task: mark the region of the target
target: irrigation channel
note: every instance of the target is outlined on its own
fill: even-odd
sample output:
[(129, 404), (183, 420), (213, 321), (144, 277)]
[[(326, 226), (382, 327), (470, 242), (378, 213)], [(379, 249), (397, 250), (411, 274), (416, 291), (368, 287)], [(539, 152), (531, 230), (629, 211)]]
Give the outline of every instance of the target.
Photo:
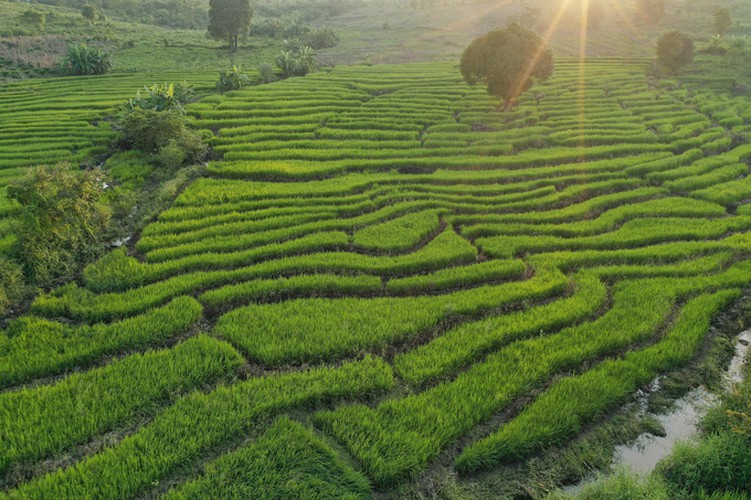
[[(694, 389), (676, 402), (673, 410), (666, 414), (653, 414), (665, 430), (665, 436), (659, 436), (649, 433), (641, 434), (630, 446), (621, 445), (616, 448), (613, 460), (615, 468), (624, 466), (641, 475), (646, 475), (655, 469), (659, 461), (668, 456), (678, 442), (697, 438), (699, 423), (710, 408), (718, 403), (718, 395), (701, 386)], [(735, 353), (724, 375), (723, 386), (725, 390), (742, 381), (744, 367), (747, 361), (751, 342), (751, 330), (746, 330), (738, 335), (735, 348)], [(580, 492), (584, 485), (590, 482), (595, 478), (589, 478), (579, 483), (566, 488), (567, 492), (573, 494)], [(645, 409), (649, 393), (645, 393), (640, 402)], [(651, 385), (651, 389), (657, 389), (659, 384), (658, 378)]]

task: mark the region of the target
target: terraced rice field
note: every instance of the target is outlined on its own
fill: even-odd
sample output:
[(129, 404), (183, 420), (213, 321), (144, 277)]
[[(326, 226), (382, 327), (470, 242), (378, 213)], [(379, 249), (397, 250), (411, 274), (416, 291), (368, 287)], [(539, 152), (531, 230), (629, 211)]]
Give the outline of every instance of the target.
[(548, 446), (564, 446), (595, 422), (601, 422), (656, 376), (692, 363), (705, 343), (712, 320), (751, 285), (751, 221), (748, 130), (751, 102), (680, 87), (647, 88), (642, 61), (561, 62), (539, 105), (527, 95), (512, 114), (500, 114), (484, 91), (467, 88), (452, 65), (346, 67), (203, 99), (189, 108), (194, 126), (215, 131), (214, 149), (223, 155), (143, 232), (133, 248), (116, 250), (85, 270), (82, 280), (35, 299), (29, 315), (16, 321), (0, 338), (0, 474), (8, 498), (167, 497), (365, 497), (418, 479), (435, 464), (455, 469), (463, 477), (529, 458)]
[(90, 162), (108, 151), (108, 144), (115, 136), (109, 121), (100, 121), (143, 87), (166, 80), (179, 82), (185, 80), (196, 86), (197, 90), (204, 90), (213, 84), (214, 75), (165, 73), (62, 78), (26, 81), (3, 85), (0, 89), (0, 252), (6, 251), (14, 242), (11, 227), (11, 219), (18, 208), (5, 196), (5, 188), (10, 180), (19, 176), (26, 166), (44, 164), (50, 165), (65, 161), (75, 164)]

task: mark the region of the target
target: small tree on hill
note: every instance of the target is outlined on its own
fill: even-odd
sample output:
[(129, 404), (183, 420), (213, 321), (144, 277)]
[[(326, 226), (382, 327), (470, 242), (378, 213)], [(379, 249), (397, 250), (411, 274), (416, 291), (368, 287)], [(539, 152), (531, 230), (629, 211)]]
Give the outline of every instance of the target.
[(461, 59), (460, 68), (464, 80), (470, 85), (485, 84), (489, 93), (503, 100), (505, 110), (511, 110), (518, 96), (533, 86), (534, 80), (545, 80), (551, 76), (553, 71), (553, 59), (552, 52), (538, 35), (516, 24), (512, 24), (504, 29), (495, 30), (474, 40), (465, 50)]
[(248, 34), (252, 15), (252, 11), (249, 0), (210, 0), (209, 21), (208, 30), (210, 35), (214, 38), (227, 41), (231, 51), (236, 51), (238, 47), (239, 38)]
[(672, 31), (663, 34), (659, 39), (657, 45), (657, 59), (660, 66), (674, 72), (692, 61), (694, 57), (694, 45), (692, 40), (686, 35), (677, 31)]
[(721, 35), (725, 35), (727, 31), (732, 25), (732, 21), (729, 9), (725, 8), (716, 9), (713, 15), (713, 24), (712, 26), (715, 34)]
[(661, 20), (665, 13), (666, 4), (664, 0), (637, 0), (636, 9), (637, 16), (643, 21), (649, 24), (656, 24)]

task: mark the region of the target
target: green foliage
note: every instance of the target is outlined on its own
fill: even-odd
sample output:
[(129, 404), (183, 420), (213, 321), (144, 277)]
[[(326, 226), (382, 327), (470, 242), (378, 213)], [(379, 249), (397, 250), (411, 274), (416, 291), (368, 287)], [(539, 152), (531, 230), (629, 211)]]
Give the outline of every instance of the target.
[(321, 296), (332, 295), (367, 294), (378, 293), (382, 287), (382, 282), (379, 277), (371, 276), (358, 276), (352, 277), (322, 274), (312, 274), (266, 280), (258, 279), (239, 284), (227, 286), (202, 294), (199, 299), (208, 306), (220, 308), (257, 301), (272, 301), (279, 298), (284, 299), (301, 295), (314, 295)]
[(234, 65), (230, 71), (221, 71), (220, 74), (219, 80), (216, 84), (216, 89), (222, 92), (232, 90), (238, 90), (250, 84), (251, 80), (247, 74), (243, 73), (242, 69)]
[[(35, 300), (32, 309), (42, 314), (53, 315), (64, 315), (91, 321), (124, 317), (142, 312), (179, 295), (237, 281), (277, 276), (281, 273), (336, 271), (340, 273), (345, 272), (378, 273), (386, 275), (420, 272), (476, 260), (476, 250), (465, 240), (452, 231), (446, 231), (417, 253), (381, 258), (343, 252), (322, 253), (300, 256), (280, 261), (270, 261), (259, 265), (219, 271), (190, 273), (149, 285), (144, 288), (137, 288), (123, 292), (97, 295), (86, 289), (70, 287), (57, 294), (42, 295)], [(122, 252), (114, 252), (108, 264), (113, 267), (111, 280), (128, 286), (128, 281), (132, 279), (134, 283), (160, 276), (161, 266), (155, 266), (154, 271), (131, 259), (123, 258)], [(188, 264), (200, 268), (203, 260), (209, 265), (241, 259), (253, 258), (252, 252), (236, 256), (220, 253), (205, 256), (197, 255), (180, 264)], [(296, 245), (279, 245), (279, 250), (291, 251), (311, 243), (300, 238)], [(322, 241), (334, 247), (342, 238), (335, 233)], [(100, 269), (99, 279), (108, 283), (107, 268)], [(268, 248), (255, 254), (258, 259), (272, 248)], [(271, 289), (278, 286), (266, 283)], [(162, 268), (171, 269), (169, 263)]]
[(250, 24), (253, 13), (249, 0), (209, 0), (209, 21), (208, 30), (210, 35), (215, 38), (228, 41), (230, 51), (237, 51), (239, 38), (246, 36), (250, 28)]
[(694, 45), (692, 40), (686, 35), (677, 31), (672, 31), (663, 34), (658, 40), (657, 45), (657, 60), (659, 65), (672, 72), (676, 71), (683, 67), (692, 61), (694, 57)]
[(515, 100), (525, 91), (532, 87), (534, 80), (547, 80), (553, 73), (553, 60), (552, 51), (546, 47), (544, 42), (538, 35), (516, 24), (512, 24), (504, 29), (498, 29), (474, 40), (465, 50), (461, 58), (460, 71), (465, 81), (472, 86), (482, 83), (487, 86), (488, 93), (502, 99), (506, 110), (510, 111)]
[(260, 75), (259, 79), (261, 83), (271, 83), (279, 79), (278, 78), (275, 72), (274, 66), (268, 63), (263, 63), (258, 66), (259, 73)]
[(302, 44), (316, 50), (329, 48), (337, 46), (339, 44), (340, 40), (339, 36), (330, 28), (324, 28), (320, 29), (315, 29), (304, 35), (301, 40)]
[(582, 273), (575, 278), (575, 292), (570, 296), (547, 305), (529, 308), (523, 311), (467, 323), (452, 329), (424, 346), (396, 357), (394, 361), (396, 371), (406, 380), (413, 384), (422, 384), (431, 379), (454, 372), (472, 360), (505, 344), (547, 331), (552, 331), (585, 318), (595, 312), (606, 300), (606, 291), (604, 285), (595, 276)]
[(617, 470), (615, 474), (609, 477), (604, 477), (585, 485), (576, 496), (557, 493), (545, 498), (549, 500), (571, 500), (575, 498), (579, 500), (632, 500), (636, 499), (645, 500), (669, 500), (671, 495), (665, 483), (657, 476), (651, 475), (646, 478), (641, 477), (626, 468)]
[[(88, 289), (100, 292), (122, 291), (136, 286), (140, 286), (181, 273), (197, 270), (219, 269), (228, 266), (242, 266), (278, 257), (342, 249), (348, 247), (349, 237), (344, 232), (319, 232), (282, 242), (258, 246), (232, 253), (205, 253), (181, 259), (172, 260), (161, 263), (143, 263), (125, 255), (122, 251), (114, 251), (88, 267), (84, 271), (84, 278)], [(243, 278), (240, 267), (235, 274), (237, 278)], [(268, 276), (276, 264), (270, 263), (268, 271)], [(256, 276), (267, 275), (263, 273)]]
[(165, 83), (161, 85), (155, 84), (150, 87), (144, 87), (144, 94), (139, 90), (135, 98), (129, 99), (125, 105), (126, 110), (131, 110), (139, 109), (159, 111), (177, 110), (183, 113), (183, 106), (189, 102), (193, 97), (193, 91), (191, 86), (186, 81), (176, 84), (171, 83), (169, 84)]
[(154, 171), (154, 166), (150, 161), (149, 156), (137, 150), (132, 150), (128, 151), (119, 151), (110, 156), (105, 163), (104, 167), (112, 179), (117, 182), (118, 186), (126, 189), (130, 191), (137, 191), (143, 187), (148, 179)]
[(86, 4), (81, 7), (81, 13), (82, 17), (88, 21), (91, 26), (96, 19), (97, 15), (97, 6), (90, 4)]
[[(624, 348), (655, 337), (679, 300), (700, 290), (721, 289), (734, 286), (744, 286), (751, 281), (751, 266), (742, 262), (716, 275), (678, 279), (666, 278), (622, 281), (616, 285), (610, 310), (594, 320), (571, 326), (555, 333), (518, 341), (492, 353), (455, 377), (419, 393), (383, 402), (375, 409), (359, 405), (344, 407), (317, 415), (315, 419), (335, 435), (360, 462), (377, 485), (387, 486), (418, 474), (444, 448), (472, 427), (507, 408), (510, 403), (553, 374), (567, 371), (585, 362), (620, 353)], [(488, 442), (460, 460), (464, 471), (494, 464), (509, 449), (495, 447), (495, 442)], [(671, 337), (669, 348), (657, 346), (654, 360), (659, 363), (685, 357), (695, 344), (681, 345), (681, 341)], [(574, 407), (574, 412), (544, 414), (564, 426), (573, 425), (578, 417)], [(711, 310), (716, 311), (718, 302), (727, 303), (729, 292), (710, 298)], [(689, 335), (700, 335), (704, 332), (694, 321), (688, 321)], [(517, 451), (526, 453), (540, 448), (534, 441), (527, 448), (522, 441)], [(552, 428), (540, 425), (532, 430), (545, 434)], [(614, 400), (604, 398), (593, 400), (595, 405)], [(620, 381), (617, 370), (608, 380)], [(598, 387), (599, 391), (609, 391), (609, 383)], [(643, 376), (639, 363), (635, 363), (637, 375)], [(708, 310), (704, 307), (695, 311), (701, 316)], [(538, 276), (544, 276), (543, 269), (538, 269)], [(702, 326), (709, 321), (702, 316)], [(672, 345), (682, 346), (677, 351)]]
[(109, 72), (112, 67), (111, 56), (100, 48), (90, 47), (84, 43), (70, 45), (62, 61), (63, 69), (68, 72), (75, 75), (101, 75)]
[(751, 38), (747, 35), (735, 35), (730, 38), (729, 43), (729, 47), (728, 51), (733, 54), (738, 55), (748, 55), (751, 50)]
[(695, 496), (702, 492), (711, 493), (733, 492), (751, 494), (751, 446), (747, 437), (726, 432), (708, 437), (698, 443), (686, 443), (678, 445), (671, 456), (659, 465), (657, 471), (674, 490), (686, 491)]
[(191, 163), (202, 160), (208, 148), (203, 141), (201, 132), (188, 128), (184, 115), (176, 109), (171, 109), (160, 111), (136, 107), (122, 113), (119, 117), (116, 128), (121, 132), (120, 141), (126, 148), (133, 148), (154, 155), (161, 164), (168, 168), (175, 168), (187, 162)]
[(695, 442), (680, 443), (669, 457), (658, 464), (656, 475), (662, 478), (672, 490), (682, 492), (687, 498), (705, 495), (720, 498), (746, 498), (751, 492), (751, 371), (747, 365), (743, 373), (744, 379), (733, 386), (724, 394), (721, 402), (718, 406), (711, 409), (701, 424), (704, 436)]
[(47, 14), (41, 11), (33, 9), (27, 9), (21, 16), (21, 20), (26, 23), (33, 25), (39, 32), (43, 32), (45, 30), (47, 18)]
[(156, 156), (158, 163), (167, 168), (173, 170), (178, 168), (186, 162), (187, 154), (181, 143), (174, 139), (170, 139), (158, 152)]
[(316, 70), (318, 63), (313, 48), (306, 46), (301, 46), (297, 50), (291, 51), (292, 50), (282, 51), (276, 61), (277, 66), (281, 72), (283, 77), (287, 78), (295, 76), (303, 76)]
[(19, 255), (23, 263), (27, 276), (39, 285), (44, 286), (67, 280), (95, 254), (102, 243), (109, 225), (111, 212), (104, 198), (104, 175), (98, 170), (78, 171), (63, 163), (53, 167), (43, 166), (29, 169), (24, 177), (8, 186), (8, 195), (22, 206), (16, 230), (20, 247)]

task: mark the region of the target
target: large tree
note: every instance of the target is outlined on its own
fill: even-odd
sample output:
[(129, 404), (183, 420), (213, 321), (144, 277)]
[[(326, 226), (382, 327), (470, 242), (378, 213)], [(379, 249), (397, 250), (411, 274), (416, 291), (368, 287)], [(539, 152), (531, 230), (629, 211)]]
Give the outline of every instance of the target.
[(225, 40), (228, 42), (230, 50), (236, 51), (238, 47), (238, 41), (240, 37), (248, 34), (252, 15), (252, 11), (249, 0), (210, 0), (209, 21), (208, 30), (211, 36), (217, 39)]
[(657, 53), (658, 63), (663, 67), (671, 71), (676, 71), (692, 61), (694, 57), (694, 45), (692, 40), (686, 35), (677, 31), (672, 31), (663, 34), (658, 40), (657, 47)]
[(461, 59), (460, 68), (464, 80), (470, 85), (485, 84), (489, 93), (503, 100), (505, 110), (511, 110), (518, 96), (533, 86), (534, 80), (544, 80), (550, 77), (553, 71), (553, 59), (552, 52), (546, 45), (543, 39), (535, 33), (516, 24), (511, 24), (505, 28), (496, 30), (474, 40), (465, 50)]

